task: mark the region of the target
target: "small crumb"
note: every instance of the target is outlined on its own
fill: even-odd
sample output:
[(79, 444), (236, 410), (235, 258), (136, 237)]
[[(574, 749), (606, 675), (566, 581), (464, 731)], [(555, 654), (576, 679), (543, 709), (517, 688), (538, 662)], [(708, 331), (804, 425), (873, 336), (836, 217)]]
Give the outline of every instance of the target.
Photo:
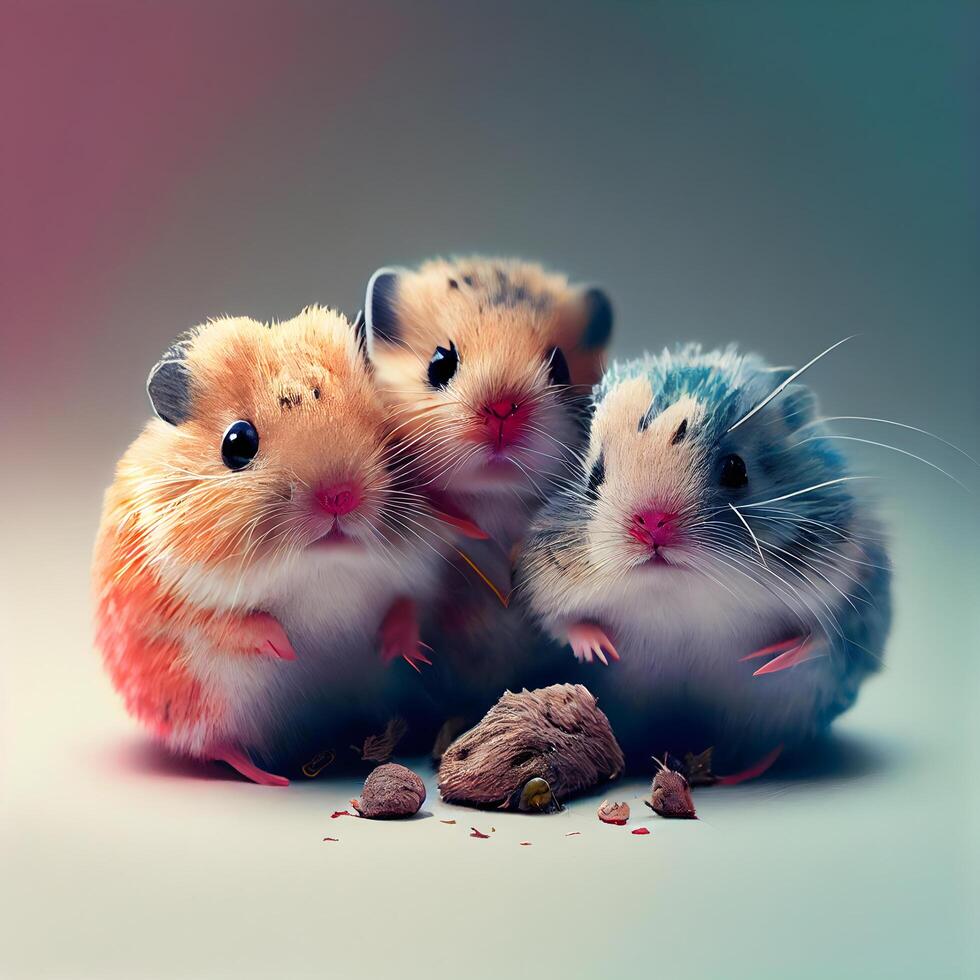
[(338, 811), (334, 811), (331, 815), (331, 819), (335, 819), (342, 816), (349, 816), (353, 817), (357, 814), (352, 813), (348, 810), (340, 810)]
[(567, 837), (581, 835), (581, 832), (576, 831), (574, 832), (570, 832), (564, 835)]
[(491, 833), (495, 833), (496, 832), (495, 827), (491, 827), (490, 829)]
[(485, 839), (489, 839), (489, 835), (483, 833), (474, 827), (470, 827), (472, 832), (469, 836), (476, 838)]
[(682, 773), (668, 769), (656, 759), (662, 768), (657, 772), (652, 784), (650, 800), (644, 802), (660, 816), (668, 818), (696, 819), (696, 813), (688, 782)]
[(649, 835), (650, 833), (649, 829), (645, 827), (640, 827), (630, 832), (634, 835)]
[(532, 846), (532, 842), (528, 841), (521, 841), (519, 846)]
[(440, 820), (440, 823), (450, 825), (454, 825), (458, 822), (454, 819), (447, 819), (445, 820)]
[(324, 843), (328, 841), (333, 842), (338, 842), (339, 840), (338, 838), (332, 837), (327, 837), (323, 838)]
[(630, 816), (630, 806), (626, 803), (614, 803), (606, 800), (599, 807), (597, 813), (598, 819), (604, 823), (622, 826), (626, 824)]

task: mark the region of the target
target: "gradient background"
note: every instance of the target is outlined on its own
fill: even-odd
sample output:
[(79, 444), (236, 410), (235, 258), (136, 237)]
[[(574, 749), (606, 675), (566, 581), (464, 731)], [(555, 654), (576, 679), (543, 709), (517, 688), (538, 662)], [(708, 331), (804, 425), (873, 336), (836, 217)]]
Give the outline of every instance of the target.
[[(219, 312), (286, 318), (314, 300), (355, 312), (375, 266), (474, 249), (532, 256), (607, 288), (617, 305), (617, 354), (681, 340), (738, 341), (780, 363), (800, 363), (845, 334), (861, 334), (810, 373), (829, 414), (880, 416), (926, 427), (978, 455), (978, 4), (972, 3), (166, 3), (3, 2), (0, 8), (0, 290), (3, 529), (0, 719), (0, 973), (10, 977), (420, 976), (634, 976), (977, 976), (980, 859), (977, 500), (916, 461), (869, 447), (854, 453), (856, 469), (876, 473), (895, 542), (896, 621), (886, 669), (812, 758), (744, 788), (699, 792), (700, 823), (653, 822), (646, 839), (597, 825), (592, 798), (549, 820), (502, 816), (490, 841), (468, 839), (469, 813), (453, 828), (430, 818), (392, 827), (327, 819), (357, 788), (329, 780), (272, 792), (161, 757), (126, 719), (91, 650), (87, 560), (111, 466), (146, 418), (145, 372), (179, 331)], [(977, 489), (977, 470), (939, 444), (884, 426), (840, 430), (924, 453)], [(616, 790), (645, 822), (639, 782)], [(428, 811), (448, 816), (432, 791)]]

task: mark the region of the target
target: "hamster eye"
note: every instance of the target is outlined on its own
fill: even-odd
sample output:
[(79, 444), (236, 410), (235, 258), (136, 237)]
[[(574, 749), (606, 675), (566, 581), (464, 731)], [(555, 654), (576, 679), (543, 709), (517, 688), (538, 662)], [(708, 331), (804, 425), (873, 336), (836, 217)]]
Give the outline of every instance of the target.
[(746, 466), (743, 459), (738, 454), (729, 454), (723, 458), (721, 467), (720, 482), (722, 486), (732, 489), (744, 488), (748, 482)]
[(549, 350), (547, 359), (549, 364), (549, 372), (550, 384), (558, 386), (565, 386), (569, 385), (571, 381), (569, 368), (565, 357), (560, 347), (555, 346)]
[(601, 453), (590, 470), (586, 494), (592, 500), (598, 500), (599, 490), (605, 479), (604, 457)]
[(431, 386), (435, 388), (444, 388), (456, 373), (459, 363), (458, 351), (451, 340), (449, 349), (437, 346), (428, 366), (428, 379)]
[(229, 469), (239, 470), (247, 466), (257, 454), (259, 445), (259, 436), (257, 431), (250, 421), (240, 420), (233, 423), (226, 431), (222, 439), (221, 450), (223, 462)]

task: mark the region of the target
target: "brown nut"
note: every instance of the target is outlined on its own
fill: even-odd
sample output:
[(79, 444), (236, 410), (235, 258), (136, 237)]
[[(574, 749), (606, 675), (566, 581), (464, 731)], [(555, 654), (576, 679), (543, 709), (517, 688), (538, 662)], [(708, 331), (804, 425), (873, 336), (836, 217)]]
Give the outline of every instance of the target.
[(659, 815), (666, 818), (696, 819), (696, 813), (688, 782), (681, 773), (663, 767), (654, 777), (651, 792), (651, 800), (645, 803)]
[(393, 819), (409, 817), (417, 813), (426, 797), (425, 786), (420, 777), (408, 768), (398, 764), (390, 763), (379, 766), (371, 772), (365, 781), (360, 799), (351, 803), (362, 817), (373, 819)]

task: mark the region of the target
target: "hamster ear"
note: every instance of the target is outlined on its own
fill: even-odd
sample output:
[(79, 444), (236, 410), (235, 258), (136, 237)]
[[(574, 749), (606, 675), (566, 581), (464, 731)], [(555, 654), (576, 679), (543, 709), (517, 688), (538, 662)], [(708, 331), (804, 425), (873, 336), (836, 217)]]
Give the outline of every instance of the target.
[(790, 385), (783, 394), (781, 408), (783, 421), (788, 430), (792, 432), (797, 430), (808, 424), (817, 416), (817, 399), (810, 389), (804, 386)]
[(606, 293), (598, 287), (588, 287), (583, 294), (583, 302), (585, 306), (586, 316), (585, 328), (580, 341), (580, 346), (587, 350), (601, 350), (606, 348), (612, 335), (614, 316), (612, 304)]
[(395, 344), (400, 340), (401, 330), (396, 307), (399, 279), (404, 270), (386, 267), (377, 270), (372, 276), (367, 286), (364, 310), (368, 353), (372, 353), (379, 344)]
[(178, 425), (190, 418), (190, 373), (186, 361), (187, 343), (182, 341), (172, 345), (150, 371), (146, 384), (147, 392), (154, 413), (162, 420), (172, 425)]

